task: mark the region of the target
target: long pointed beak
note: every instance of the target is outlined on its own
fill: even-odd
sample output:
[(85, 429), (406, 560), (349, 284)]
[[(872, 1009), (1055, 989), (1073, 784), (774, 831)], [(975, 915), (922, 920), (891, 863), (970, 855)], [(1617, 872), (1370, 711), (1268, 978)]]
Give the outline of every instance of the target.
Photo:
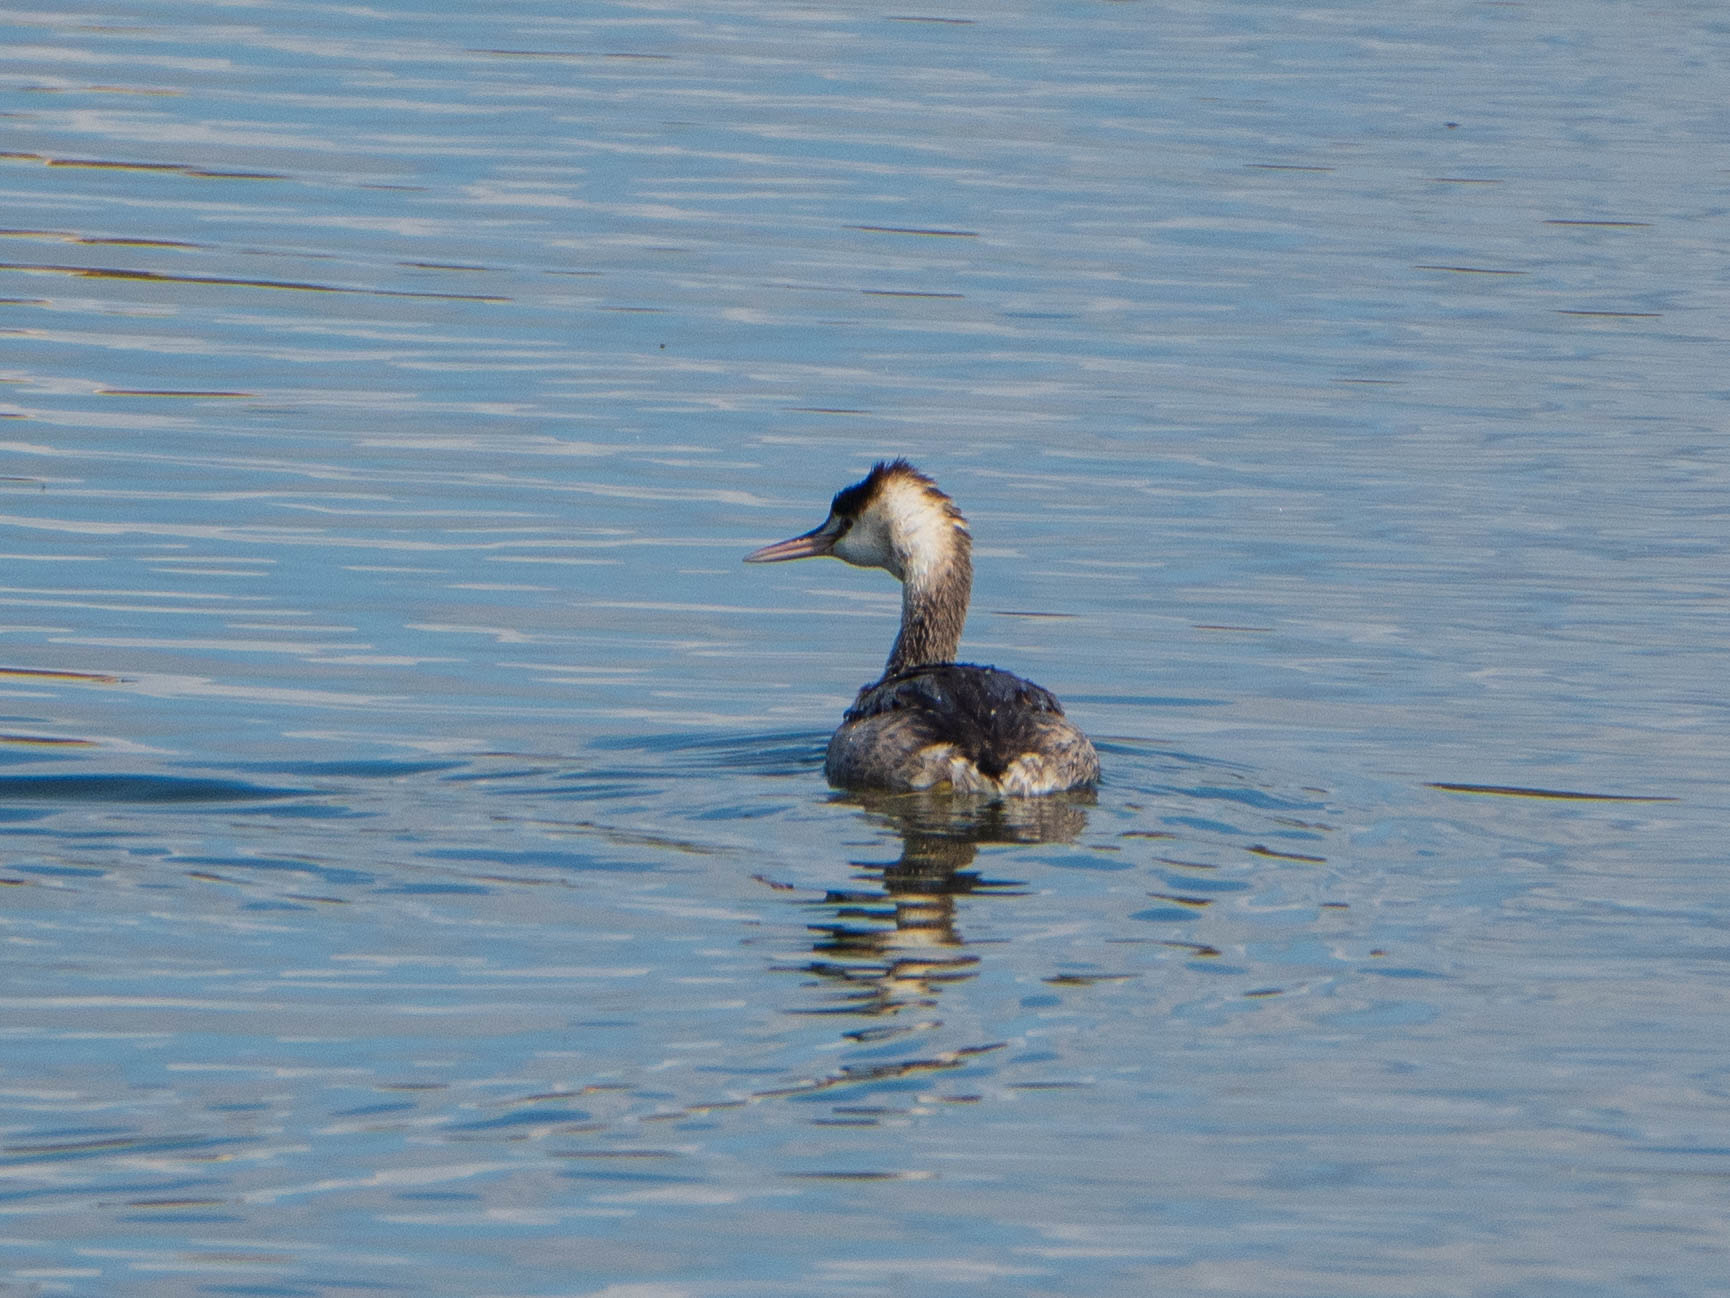
[(745, 556), (743, 561), (747, 563), (767, 563), (830, 555), (840, 534), (827, 522), (809, 532), (760, 548)]

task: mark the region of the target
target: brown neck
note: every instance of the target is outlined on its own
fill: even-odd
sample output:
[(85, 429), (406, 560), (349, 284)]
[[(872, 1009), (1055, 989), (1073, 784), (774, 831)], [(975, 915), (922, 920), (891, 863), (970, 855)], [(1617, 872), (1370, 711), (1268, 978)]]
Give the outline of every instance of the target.
[(945, 561), (931, 569), (909, 573), (904, 580), (902, 622), (885, 670), (885, 677), (921, 665), (954, 662), (967, 613), (971, 586), (971, 561), (966, 545), (958, 545)]

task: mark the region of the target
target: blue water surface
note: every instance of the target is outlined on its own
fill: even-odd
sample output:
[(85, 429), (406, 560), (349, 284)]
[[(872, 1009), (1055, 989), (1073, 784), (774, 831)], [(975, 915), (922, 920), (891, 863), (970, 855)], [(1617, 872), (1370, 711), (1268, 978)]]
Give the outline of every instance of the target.
[[(939, 10), (760, 4), (337, 4), (62, 4), (0, 17), (0, 836), (0, 1291), (48, 1295), (1146, 1295), (1703, 1295), (1730, 1269), (1725, 646), (1730, 28), (1713, 4), (966, 4)], [(834, 795), (820, 774), (826, 732), (889, 649), (899, 597), (887, 576), (822, 563), (745, 569), (744, 552), (819, 523), (830, 495), (891, 454), (934, 473), (972, 520), (978, 576), (964, 652), (1037, 678), (1098, 741), (1107, 774), (1097, 796), (1010, 807)]]

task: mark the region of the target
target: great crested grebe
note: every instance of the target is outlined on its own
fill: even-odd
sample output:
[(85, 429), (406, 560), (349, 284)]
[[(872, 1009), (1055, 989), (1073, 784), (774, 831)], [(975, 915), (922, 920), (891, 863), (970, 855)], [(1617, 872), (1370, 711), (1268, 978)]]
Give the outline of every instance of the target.
[(954, 663), (968, 608), (972, 576), (970, 531), (954, 501), (904, 459), (876, 463), (866, 479), (837, 493), (824, 524), (809, 532), (756, 550), (744, 559), (755, 564), (829, 555), (855, 566), (884, 568), (903, 583), (901, 626), (881, 679), (862, 688), (828, 745), (825, 772), (831, 784), (841, 788), (909, 791), (951, 786), (955, 792), (1028, 796), (1092, 787), (1100, 775), (1093, 744), (1065, 715), (1054, 695), (1029, 681), (996, 668)]

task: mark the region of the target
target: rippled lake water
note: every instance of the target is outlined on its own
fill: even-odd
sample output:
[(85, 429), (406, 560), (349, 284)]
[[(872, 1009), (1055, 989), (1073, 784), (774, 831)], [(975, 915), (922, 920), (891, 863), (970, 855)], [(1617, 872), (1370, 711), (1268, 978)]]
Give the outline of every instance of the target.
[[(10, 1294), (447, 1295), (1675, 1295), (1720, 1292), (1730, 1264), (1730, 895), (1725, 888), (1730, 26), (1717, 4), (1008, 4), (908, 10), (760, 4), (75, 4), (5, 15), (0, 215), (0, 1291)], [(959, 498), (979, 544), (967, 654), (1033, 675), (1099, 740), (1107, 776), (1096, 797), (1008, 807), (835, 796), (820, 774), (826, 732), (888, 650), (898, 603), (889, 578), (825, 563), (745, 569), (746, 551), (819, 522), (830, 493), (886, 454), (908, 454)]]

